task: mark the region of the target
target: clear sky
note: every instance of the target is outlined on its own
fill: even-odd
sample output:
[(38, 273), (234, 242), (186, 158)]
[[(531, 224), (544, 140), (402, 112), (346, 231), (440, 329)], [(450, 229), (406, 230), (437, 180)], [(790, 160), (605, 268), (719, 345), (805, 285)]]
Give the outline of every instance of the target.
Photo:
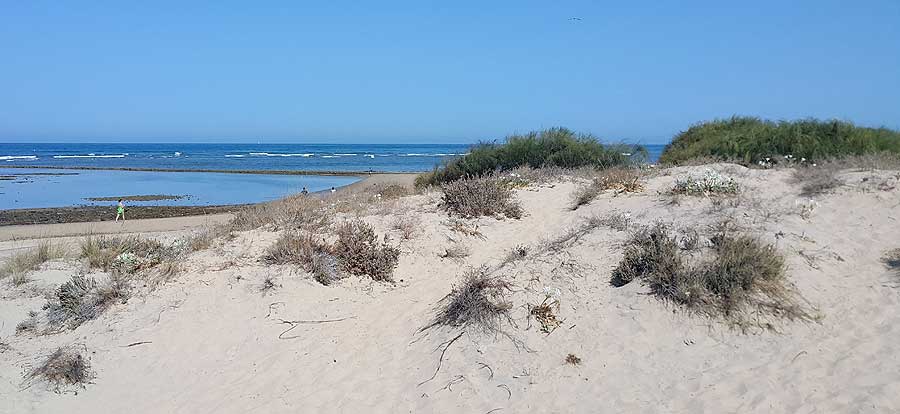
[(0, 142), (118, 141), (265, 142), (470, 142), (551, 126), (565, 126), (609, 139), (658, 144), (699, 120), (743, 114), (779, 119), (811, 116), (846, 119), (864, 125), (900, 128), (900, 1), (716, 1), (625, 2), (577, 1), (273, 1), (166, 2), (0, 0)]

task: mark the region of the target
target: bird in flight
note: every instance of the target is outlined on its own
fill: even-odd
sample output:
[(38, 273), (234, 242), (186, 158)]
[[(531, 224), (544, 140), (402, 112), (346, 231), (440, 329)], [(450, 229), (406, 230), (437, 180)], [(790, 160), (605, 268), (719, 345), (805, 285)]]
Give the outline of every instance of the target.
[(571, 21), (582, 21), (582, 18), (578, 17), (573, 17), (568, 19)]

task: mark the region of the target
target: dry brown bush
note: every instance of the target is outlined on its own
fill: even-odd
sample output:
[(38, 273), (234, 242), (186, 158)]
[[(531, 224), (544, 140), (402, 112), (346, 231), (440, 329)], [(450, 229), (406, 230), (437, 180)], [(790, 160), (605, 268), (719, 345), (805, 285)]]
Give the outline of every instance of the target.
[(462, 282), (454, 288), (449, 295), (442, 300), (435, 317), (423, 330), (438, 326), (462, 327), (471, 328), (483, 333), (500, 333), (502, 321), (509, 318), (508, 314), (511, 308), (511, 303), (506, 299), (506, 295), (510, 288), (509, 283), (499, 278), (489, 276), (485, 267), (464, 273)]
[(611, 283), (616, 286), (622, 286), (637, 278), (649, 286), (653, 294), (660, 298), (686, 307), (692, 311), (709, 316), (723, 317), (733, 326), (744, 328), (755, 323), (770, 329), (772, 324), (762, 323), (750, 316), (769, 316), (791, 320), (813, 321), (819, 318), (799, 305), (797, 296), (786, 280), (784, 258), (770, 245), (763, 243), (754, 237), (734, 232), (719, 233), (710, 238), (713, 244), (706, 259), (697, 265), (691, 266), (685, 253), (680, 250), (678, 242), (665, 225), (657, 224), (636, 232), (627, 245), (625, 255), (617, 268), (613, 272)]
[(442, 185), (443, 194), (441, 206), (452, 214), (465, 218), (502, 215), (511, 218), (521, 218), (523, 211), (512, 190), (496, 177), (484, 177), (458, 180)]
[(384, 281), (391, 281), (393, 270), (397, 265), (399, 261), (400, 252), (397, 248), (378, 241), (373, 228), (364, 222), (358, 220), (342, 223), (336, 230), (338, 239), (334, 246), (334, 254), (338, 258), (338, 262), (343, 270), (355, 275), (367, 275), (375, 280)]
[(421, 225), (421, 219), (417, 216), (397, 216), (391, 223), (391, 228), (399, 232), (402, 239), (407, 240), (414, 238), (416, 233), (419, 232)]
[(267, 251), (263, 258), (264, 262), (271, 264), (293, 264), (300, 265), (303, 269), (311, 274), (315, 280), (324, 285), (329, 285), (340, 278), (334, 250), (326, 241), (306, 233), (298, 232), (285, 232)]
[(580, 207), (589, 203), (595, 199), (601, 192), (612, 190), (616, 196), (621, 193), (638, 192), (643, 191), (643, 186), (641, 182), (642, 174), (641, 170), (633, 168), (612, 168), (604, 170), (600, 170), (591, 182), (592, 183), (578, 189), (573, 193), (572, 210), (576, 210)]
[(90, 367), (90, 362), (76, 346), (60, 347), (45, 359), (43, 363), (36, 367), (26, 374), (25, 378), (26, 382), (44, 381), (58, 393), (69, 387), (74, 386), (82, 388), (93, 379), (94, 375)]
[(49, 298), (43, 307), (46, 312), (48, 325), (52, 329), (57, 329), (66, 326), (73, 329), (85, 322), (96, 318), (117, 301), (124, 302), (128, 299), (129, 286), (124, 277), (113, 275), (108, 279), (98, 283), (95, 279), (76, 274), (68, 281), (60, 286), (53, 297)]

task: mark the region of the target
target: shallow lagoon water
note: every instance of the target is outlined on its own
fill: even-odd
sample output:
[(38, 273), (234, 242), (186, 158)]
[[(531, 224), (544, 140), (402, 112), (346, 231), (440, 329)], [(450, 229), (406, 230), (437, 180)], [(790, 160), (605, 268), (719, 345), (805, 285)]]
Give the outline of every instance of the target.
[(96, 171), (84, 170), (16, 169), (0, 168), (0, 209), (38, 208), (89, 205), (115, 205), (113, 201), (93, 202), (85, 199), (92, 197), (110, 197), (140, 195), (173, 195), (186, 197), (176, 200), (163, 200), (143, 202), (131, 201), (127, 205), (220, 205), (254, 203), (272, 200), (300, 192), (304, 186), (311, 192), (344, 186), (360, 180), (358, 177), (336, 176), (241, 174), (219, 173), (181, 172)]

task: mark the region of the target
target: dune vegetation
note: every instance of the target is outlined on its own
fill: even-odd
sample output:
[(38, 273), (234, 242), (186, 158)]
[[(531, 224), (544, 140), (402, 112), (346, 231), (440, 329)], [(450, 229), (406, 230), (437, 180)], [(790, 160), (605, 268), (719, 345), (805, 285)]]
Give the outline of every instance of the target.
[(745, 165), (777, 160), (787, 156), (791, 159), (813, 161), (845, 156), (886, 152), (900, 155), (900, 132), (884, 128), (873, 128), (857, 126), (850, 122), (835, 120), (806, 119), (790, 121), (771, 121), (753, 117), (735, 117), (698, 123), (675, 136), (661, 155), (660, 164), (683, 164), (698, 158), (714, 159), (737, 162)]
[(503, 143), (481, 143), (472, 147), (466, 155), (452, 160), (431, 172), (419, 176), (416, 181), (416, 187), (441, 184), (467, 177), (478, 177), (491, 173), (525, 166), (533, 168), (551, 167), (572, 168), (588, 166), (600, 168), (629, 165), (640, 159), (645, 152), (643, 148), (627, 145), (605, 145), (592, 135), (580, 134), (565, 128), (552, 128), (520, 135), (509, 135)]

